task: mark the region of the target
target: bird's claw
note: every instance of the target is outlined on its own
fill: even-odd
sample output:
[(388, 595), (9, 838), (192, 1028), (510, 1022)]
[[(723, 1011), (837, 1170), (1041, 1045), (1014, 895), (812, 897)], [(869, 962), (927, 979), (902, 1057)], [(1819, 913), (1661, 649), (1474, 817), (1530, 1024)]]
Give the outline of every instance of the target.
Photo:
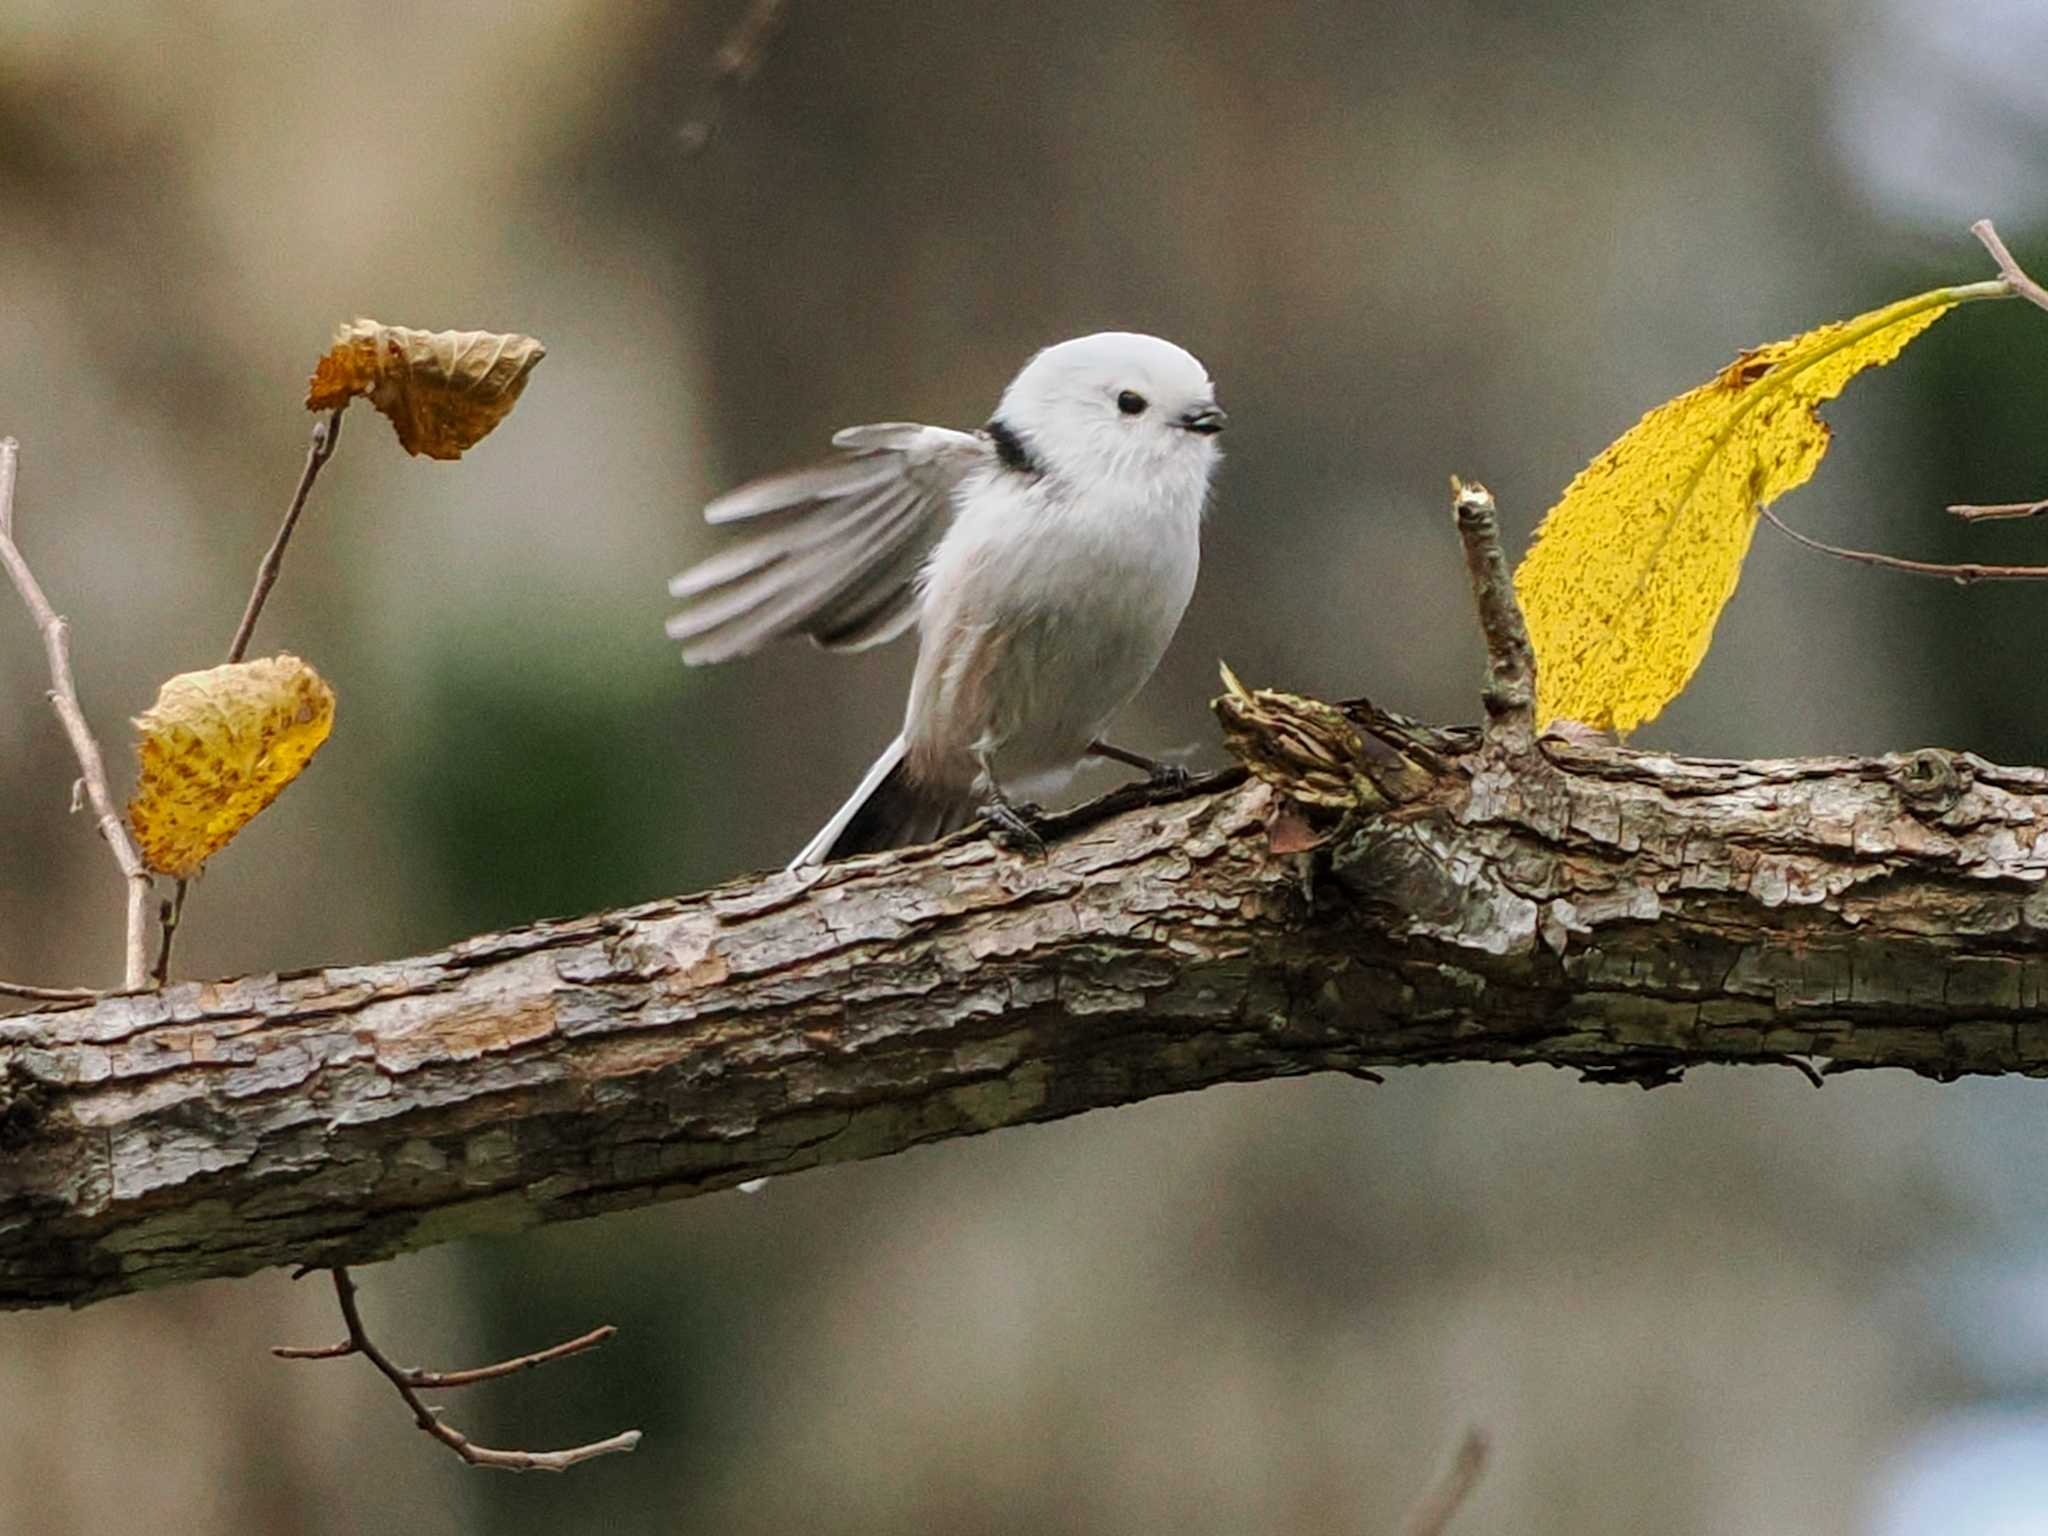
[(1189, 769), (1177, 763), (1157, 762), (1152, 765), (1148, 775), (1149, 784), (1155, 788), (1178, 792), (1186, 790), (1193, 780), (1193, 775)]
[(1048, 848), (1038, 826), (1043, 814), (1041, 808), (1034, 804), (1016, 804), (1004, 799), (990, 801), (984, 809), (984, 817), (989, 822), (991, 839), (1001, 845), (1031, 858), (1044, 859)]

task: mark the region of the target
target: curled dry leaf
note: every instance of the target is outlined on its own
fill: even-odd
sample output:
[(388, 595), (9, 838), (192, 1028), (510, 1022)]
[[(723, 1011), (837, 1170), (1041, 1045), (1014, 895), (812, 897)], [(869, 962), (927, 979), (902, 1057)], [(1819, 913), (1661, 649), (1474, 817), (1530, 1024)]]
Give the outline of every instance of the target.
[(485, 437), (512, 408), (546, 349), (531, 336), (470, 331), (424, 332), (360, 319), (338, 328), (333, 348), (319, 361), (309, 384), (306, 407), (314, 411), (336, 410), (361, 395), (391, 421), (401, 444), (408, 452), (451, 461)]
[(183, 879), (192, 875), (297, 776), (327, 738), (333, 722), (334, 694), (313, 668), (295, 656), (286, 654), (175, 676), (163, 684), (154, 706), (136, 720), (141, 775), (128, 812), (142, 857), (153, 870)]
[(1352, 808), (1373, 790), (1355, 771), (1363, 753), (1359, 734), (1340, 709), (1322, 702), (1273, 690), (1247, 688), (1226, 664), (1218, 663), (1225, 692), (1211, 702), (1231, 751), (1258, 777), (1296, 801), (1329, 808)]
[(1334, 834), (1331, 828), (1319, 829), (1309, 821), (1298, 803), (1289, 799), (1281, 798), (1276, 800), (1267, 821), (1269, 845), (1274, 854), (1285, 855), (1307, 852), (1329, 842)]

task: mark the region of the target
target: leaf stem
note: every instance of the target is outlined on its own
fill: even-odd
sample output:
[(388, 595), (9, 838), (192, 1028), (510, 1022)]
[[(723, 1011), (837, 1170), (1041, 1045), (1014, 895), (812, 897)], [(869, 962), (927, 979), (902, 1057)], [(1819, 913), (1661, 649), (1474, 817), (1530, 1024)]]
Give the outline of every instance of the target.
[(278, 576), (283, 554), (322, 467), (338, 444), (342, 412), (339, 407), (314, 423), (301, 476), (281, 525), (259, 565), (253, 588), (233, 637), (226, 658), (230, 664), (243, 660), (259, 617)]

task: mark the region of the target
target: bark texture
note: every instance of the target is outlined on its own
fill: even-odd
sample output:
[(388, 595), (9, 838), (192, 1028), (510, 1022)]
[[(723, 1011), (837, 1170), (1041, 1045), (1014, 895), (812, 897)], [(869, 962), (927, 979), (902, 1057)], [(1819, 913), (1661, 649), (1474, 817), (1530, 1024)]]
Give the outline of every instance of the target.
[(173, 987), (0, 1020), (0, 1306), (68, 1303), (275, 1265), (358, 1263), (472, 1233), (505, 1232), (1220, 1082), (1444, 1061), (1543, 1062), (1653, 1084), (1698, 1063), (1799, 1060), (1816, 1073), (1886, 1065), (1931, 1075), (2047, 1070), (2048, 774), (1934, 750), (1874, 759), (1722, 763), (1428, 730), (1369, 709), (1237, 691), (1218, 706), (1254, 776), (1224, 775), (1179, 796), (1144, 792), (1067, 818), (1043, 863), (1002, 852), (977, 837), (615, 912), (478, 937), (418, 959)]

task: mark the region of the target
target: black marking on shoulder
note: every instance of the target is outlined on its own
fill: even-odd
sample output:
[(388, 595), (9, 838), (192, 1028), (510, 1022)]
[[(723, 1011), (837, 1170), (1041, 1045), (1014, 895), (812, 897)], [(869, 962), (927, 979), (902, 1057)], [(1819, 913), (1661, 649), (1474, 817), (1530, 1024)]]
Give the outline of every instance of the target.
[(998, 418), (990, 420), (985, 430), (995, 446), (1000, 462), (1009, 469), (1035, 476), (1041, 474), (1042, 470), (1022, 437), (1004, 421)]

